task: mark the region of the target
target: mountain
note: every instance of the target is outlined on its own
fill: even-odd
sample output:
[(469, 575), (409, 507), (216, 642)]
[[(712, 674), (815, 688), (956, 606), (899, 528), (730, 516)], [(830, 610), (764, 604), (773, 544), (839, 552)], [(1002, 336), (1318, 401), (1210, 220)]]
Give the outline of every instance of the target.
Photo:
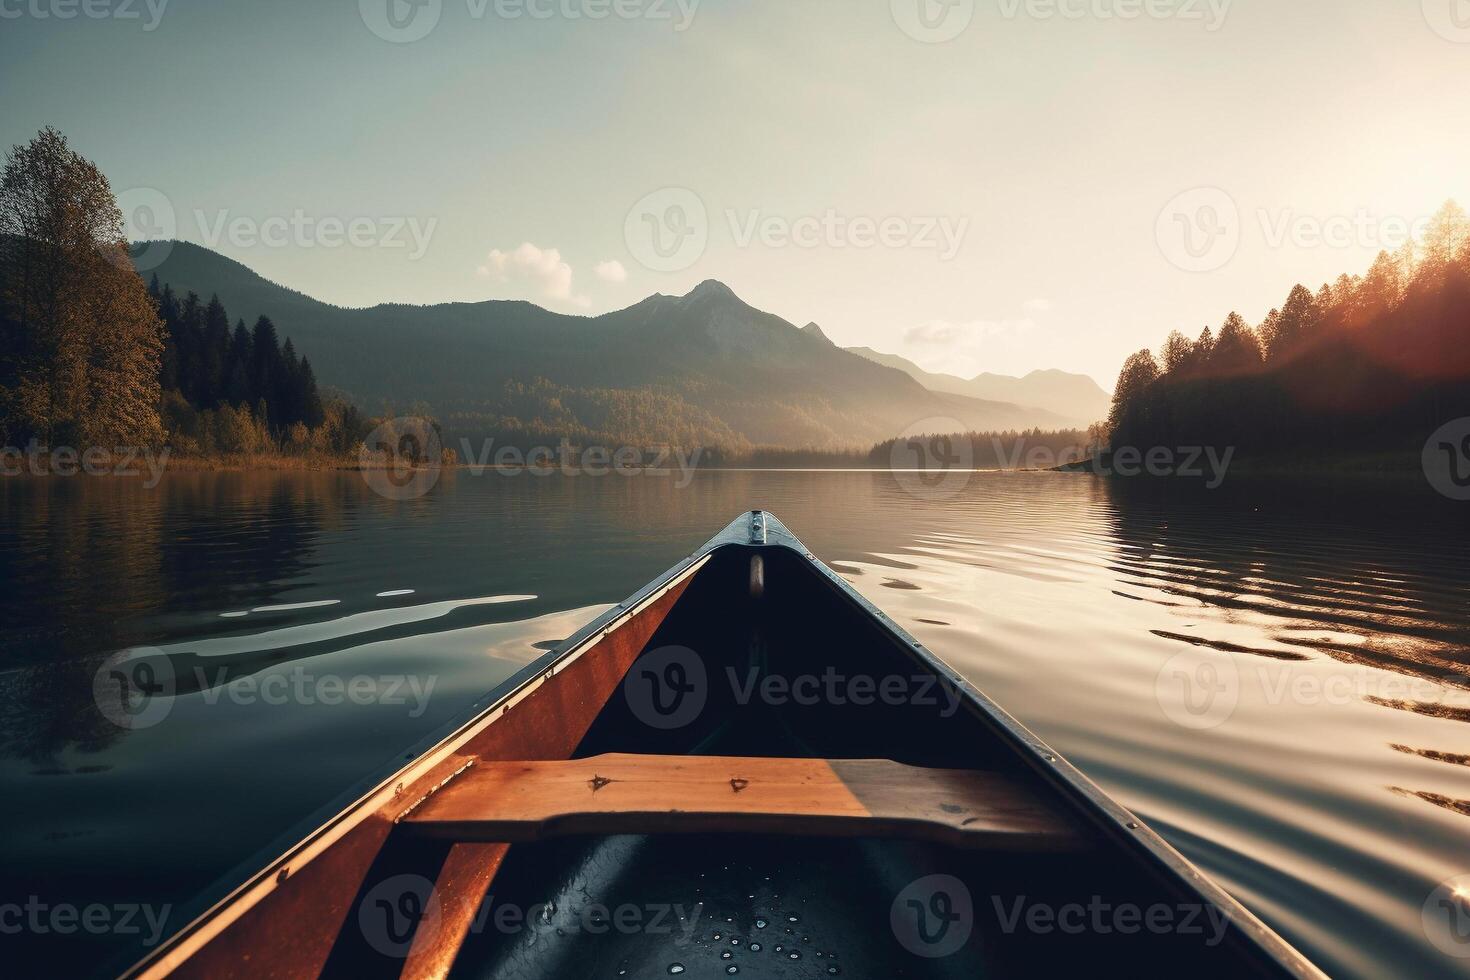
[(217, 294), (231, 315), (251, 322), (266, 314), (312, 363), (322, 384), (341, 389), (368, 411), (426, 403), (456, 435), (476, 436), (517, 431), (532, 437), (564, 434), (580, 438), (748, 447), (830, 448), (863, 447), (897, 436), (917, 424), (986, 430), (1065, 426), (1066, 417), (1001, 401), (928, 390), (908, 375), (838, 348), (815, 328), (800, 329), (780, 318), (749, 307), (725, 284), (708, 280), (683, 297), (656, 294), (626, 309), (594, 317), (563, 315), (518, 300), (414, 306), (387, 304), (359, 310), (336, 307), (266, 280), (237, 262), (196, 245), (178, 242), (154, 272), (177, 293)]
[(1091, 377), (1054, 370), (1035, 371), (1022, 378), (986, 373), (967, 380), (952, 375), (929, 372), (903, 357), (883, 353), (867, 347), (854, 347), (845, 349), (879, 364), (905, 372), (930, 390), (1027, 406), (1044, 406), (1050, 411), (1067, 417), (1074, 426), (1083, 427), (1107, 417), (1111, 403), (1110, 397)]

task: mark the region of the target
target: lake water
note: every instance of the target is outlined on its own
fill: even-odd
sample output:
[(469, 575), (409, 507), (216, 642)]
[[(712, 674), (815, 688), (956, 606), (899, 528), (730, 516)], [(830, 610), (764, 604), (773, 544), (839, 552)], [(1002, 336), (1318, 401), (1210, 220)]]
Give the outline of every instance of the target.
[[(184, 925), (179, 907), (251, 858), (587, 620), (678, 561), (745, 509), (769, 509), (847, 579), (1158, 830), (1335, 977), (1440, 976), (1470, 971), (1470, 937), (1443, 934), (1431, 897), (1442, 882), (1470, 871), (1470, 526), (1465, 511), (1411, 484), (1237, 482), (1211, 493), (1170, 481), (1136, 485), (1063, 474), (976, 474), (935, 487), (880, 473), (702, 472), (685, 488), (674, 478), (476, 476), (458, 471), (416, 501), (386, 501), (353, 473), (173, 474), (152, 490), (125, 479), (0, 480), (0, 704), (0, 902), (172, 906), (165, 929)], [(115, 724), (93, 685), (109, 654), (136, 646), (158, 646), (203, 667), (164, 704), (167, 715)], [(93, 968), (141, 936), (105, 934), (3, 936), (66, 967)], [(324, 677), (367, 685), (352, 693), (320, 684)]]

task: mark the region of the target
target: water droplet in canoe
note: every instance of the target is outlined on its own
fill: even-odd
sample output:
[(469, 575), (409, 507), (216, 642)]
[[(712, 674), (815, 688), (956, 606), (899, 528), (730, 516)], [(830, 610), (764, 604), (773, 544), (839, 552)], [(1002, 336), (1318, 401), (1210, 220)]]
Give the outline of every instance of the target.
[(741, 940), (737, 937), (732, 937), (730, 941), (732, 945), (736, 946), (740, 945)]
[(766, 928), (768, 924), (766, 920), (758, 918), (755, 922), (755, 924), (758, 929), (762, 929)]
[(792, 923), (796, 923), (800, 921), (800, 916), (793, 914), (788, 916), (788, 921)]
[(752, 942), (749, 947), (750, 950), (754, 952), (758, 952), (762, 950), (762, 945), (757, 942)]
[(733, 953), (727, 949), (726, 951), (722, 951), (720, 955), (722, 959), (730, 959), (733, 957)]
[(788, 954), (788, 958), (792, 960), (799, 960), (801, 957), (799, 951), (793, 950)]
[(681, 964), (675, 963), (668, 966), (668, 973), (672, 975), (682, 974), (685, 970), (685, 967)]
[(726, 973), (731, 975), (736, 974), (740, 971), (737, 965), (731, 965), (726, 968)]
[(840, 970), (837, 966), (833, 965), (828, 967), (827, 972), (830, 975), (836, 975), (840, 974)]

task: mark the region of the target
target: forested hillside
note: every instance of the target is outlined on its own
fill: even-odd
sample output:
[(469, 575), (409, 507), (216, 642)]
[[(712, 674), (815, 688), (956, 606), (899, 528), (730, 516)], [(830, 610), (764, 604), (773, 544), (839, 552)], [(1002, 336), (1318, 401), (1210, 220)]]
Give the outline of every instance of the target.
[(1313, 457), (1358, 453), (1418, 454), (1430, 433), (1456, 417), (1470, 415), (1470, 219), (1452, 202), (1439, 212), (1423, 242), (1394, 254), (1382, 253), (1364, 276), (1344, 276), (1314, 292), (1300, 285), (1256, 327), (1232, 312), (1216, 332), (1208, 328), (1193, 341), (1176, 330), (1157, 354), (1144, 350), (1130, 357), (1121, 372), (1109, 421), (1112, 447), (1234, 446), (1242, 458), (1282, 455)]

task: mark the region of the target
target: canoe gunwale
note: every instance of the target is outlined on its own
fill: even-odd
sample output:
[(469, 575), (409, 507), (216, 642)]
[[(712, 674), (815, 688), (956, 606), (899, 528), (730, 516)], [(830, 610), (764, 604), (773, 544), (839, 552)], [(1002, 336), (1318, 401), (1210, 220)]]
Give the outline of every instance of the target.
[(124, 977), (162, 977), (181, 966), (303, 868), (373, 817), (395, 821), (423, 801), (432, 786), (415, 786), (515, 706), (681, 584), (687, 582), (719, 552), (733, 550), (758, 554), (783, 549), (797, 554), (840, 597), (889, 636), (913, 663), (941, 677), (960, 693), (961, 705), (1071, 805), (1072, 815), (1086, 821), (1130, 855), (1163, 884), (1221, 910), (1246, 944), (1290, 976), (1325, 980), (1326, 975), (1136, 816), (1112, 799), (1077, 768), (927, 648), (813, 554), (772, 514), (753, 510), (743, 514), (697, 550), (496, 687), (466, 712), (467, 720), (449, 722), (404, 753), (412, 759), (384, 778), (361, 782), (316, 813), (313, 830), (303, 836), (298, 829), (263, 852), (278, 855), (263, 866), (257, 860), (239, 866), (222, 880), (239, 884), (210, 890), (190, 922), (141, 959), (118, 972)]
[[(767, 547), (782, 547), (798, 552), (839, 594), (893, 636), (899, 646), (915, 663), (939, 675), (960, 693), (962, 705), (1012, 748), (1030, 768), (1073, 803), (1076, 812), (1150, 868), (1156, 878), (1215, 907), (1267, 958), (1280, 968), (1305, 980), (1329, 980), (1328, 976), (1138, 817), (1113, 799), (1079, 769), (951, 667), (807, 549), (774, 515), (762, 514)], [(748, 516), (731, 526), (747, 527)]]
[(122, 978), (165, 977), (264, 900), (280, 885), (368, 820), (386, 815), (393, 822), (418, 805), (434, 786), (426, 785), (405, 800), (402, 793), (453, 757), (454, 753), (596, 646), (599, 641), (629, 623), (705, 565), (716, 549), (714, 540), (674, 566), (622, 602), (596, 617), (553, 650), (533, 661), (493, 689), (467, 712), (468, 719), (447, 723), (403, 753), (413, 760), (374, 782), (359, 783), (302, 825), (316, 827), (302, 837), (298, 830), (289, 836), (296, 842), (283, 849), (279, 841), (263, 852), (278, 855), (263, 866), (257, 859), (236, 867), (257, 869), (244, 876), (229, 873), (224, 880), (240, 882), (192, 916), (189, 922), (148, 954), (115, 973)]

